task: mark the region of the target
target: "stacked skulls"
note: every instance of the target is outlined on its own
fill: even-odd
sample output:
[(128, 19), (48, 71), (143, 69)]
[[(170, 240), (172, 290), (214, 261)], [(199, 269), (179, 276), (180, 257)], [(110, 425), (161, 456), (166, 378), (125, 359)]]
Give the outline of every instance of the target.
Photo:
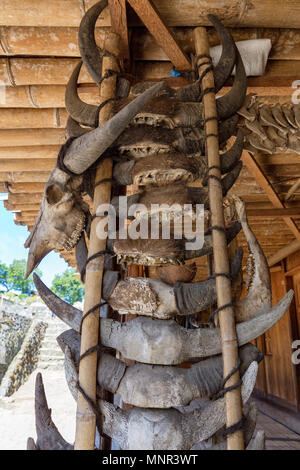
[[(221, 337), (216, 315), (205, 329), (202, 320), (208, 311), (217, 308), (216, 276), (194, 283), (195, 267), (185, 261), (213, 254), (211, 230), (206, 226), (202, 249), (185, 250), (185, 239), (109, 239), (102, 288), (102, 300), (120, 314), (135, 314), (131, 321), (121, 322), (111, 318), (100, 318), (100, 338), (98, 348), (102, 348), (97, 371), (97, 381), (100, 388), (117, 395), (124, 403), (131, 405), (126, 411), (99, 397), (92, 407), (97, 416), (97, 425), (100, 435), (112, 437), (123, 450), (155, 450), (226, 449), (225, 410)], [(82, 63), (77, 65), (67, 86), (66, 105), (69, 115), (67, 134), (68, 139), (61, 149), (56, 166), (47, 182), (38, 218), (26, 245), (29, 249), (28, 275), (49, 251), (76, 248), (79, 270), (84, 281), (87, 258), (86, 241), (89, 237), (91, 220), (87, 198), (93, 198), (93, 165), (106, 157), (114, 160), (113, 179), (119, 185), (137, 185), (137, 193), (127, 197), (127, 205), (143, 204), (144, 209), (133, 215), (132, 224), (147, 217), (153, 203), (179, 207), (189, 204), (195, 209), (197, 204), (204, 204), (206, 224), (210, 218), (207, 164), (202, 97), (201, 77), (197, 76), (192, 84), (176, 90), (163, 83), (145, 83), (132, 86), (119, 67), (116, 99), (113, 103), (113, 117), (98, 128), (99, 114), (105, 103), (99, 107), (81, 102), (77, 92), (77, 81)], [(288, 308), (293, 295), (292, 290), (272, 308), (269, 270), (265, 257), (247, 221), (244, 203), (239, 198), (230, 198), (226, 203), (232, 206), (239, 220), (228, 221), (226, 236), (229, 245), (242, 228), (250, 251), (248, 293), (241, 301), (236, 287), (242, 268), (242, 249), (238, 248), (231, 260), (231, 279), (236, 296), (234, 304), (242, 381), (241, 389), (243, 404), (245, 445), (247, 449), (264, 449), (264, 433), (259, 431), (253, 436), (256, 423), (256, 409), (254, 404), (246, 405), (255, 384), (258, 362), (264, 357), (251, 342), (274, 325)], [(236, 65), (236, 73), (231, 92), (217, 100), (219, 142), (223, 152), (221, 158), (222, 185), (224, 198), (237, 179), (242, 166), (240, 160), (244, 143), (243, 134), (240, 130), (232, 147), (226, 150), (226, 141), (235, 134), (239, 119), (238, 112), (244, 104), (246, 93), (246, 78), (243, 64), (232, 37), (215, 17), (209, 16), (221, 38), (223, 51), (218, 65), (214, 68), (215, 92), (221, 89)], [(57, 340), (65, 355), (66, 378), (73, 397), (77, 400), (81, 334), (82, 312), (56, 297), (35, 274), (36, 287), (48, 307), (72, 328), (59, 336)], [(37, 443), (29, 438), (27, 448), (45, 450), (74, 448), (62, 438), (52, 420), (46, 399), (41, 374), (36, 379), (36, 415)], [(108, 1), (101, 1), (86, 12), (79, 29), (79, 44), (83, 62), (97, 84), (101, 84), (103, 57), (111, 52), (97, 49), (94, 37), (95, 22)], [(131, 264), (155, 267), (159, 279), (127, 276), (127, 267)], [(110, 252), (114, 254), (123, 271), (113, 271)], [(119, 358), (136, 361), (132, 366), (117, 358), (115, 349)], [(177, 367), (184, 362), (189, 362), (188, 368)], [(189, 186), (197, 180), (198, 186)], [(117, 208), (116, 199), (111, 202)]]

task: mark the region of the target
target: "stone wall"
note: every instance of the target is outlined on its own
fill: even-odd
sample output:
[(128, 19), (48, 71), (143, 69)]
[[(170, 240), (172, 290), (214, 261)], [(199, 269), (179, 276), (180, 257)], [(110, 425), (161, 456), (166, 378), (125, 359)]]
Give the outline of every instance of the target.
[(44, 337), (48, 325), (49, 324), (35, 318), (32, 322), (24, 338), (21, 348), (10, 364), (1, 383), (0, 390), (0, 396), (10, 396), (24, 383), (35, 368), (37, 364), (41, 342)]
[(32, 316), (31, 312), (28, 312), (12, 302), (5, 301), (0, 309), (0, 381), (1, 381), (9, 365), (20, 349), (21, 346), (32, 321)]
[(38, 298), (30, 305), (9, 300), (2, 295), (0, 298), (0, 390), (5, 394), (10, 394), (17, 390), (36, 366), (40, 345), (48, 323), (51, 319), (51, 313), (47, 307)]

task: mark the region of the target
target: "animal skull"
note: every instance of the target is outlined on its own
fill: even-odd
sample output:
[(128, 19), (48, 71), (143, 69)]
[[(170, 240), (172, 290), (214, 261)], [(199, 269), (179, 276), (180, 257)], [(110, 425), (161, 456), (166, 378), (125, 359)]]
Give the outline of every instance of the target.
[(38, 217), (34, 227), (30, 235), (25, 243), (25, 247), (29, 249), (26, 277), (28, 277), (31, 272), (50, 251), (54, 249), (63, 250), (71, 250), (77, 243), (86, 224), (86, 218), (88, 211), (88, 206), (81, 198), (82, 176), (71, 177), (56, 167), (52, 173), (46, 185)]

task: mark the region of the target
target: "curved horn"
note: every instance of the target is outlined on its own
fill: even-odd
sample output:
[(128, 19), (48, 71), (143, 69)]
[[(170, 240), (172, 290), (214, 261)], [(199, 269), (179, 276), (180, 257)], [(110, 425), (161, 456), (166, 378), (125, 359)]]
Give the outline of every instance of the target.
[(120, 135), (125, 129), (132, 119), (145, 105), (163, 86), (163, 81), (152, 87), (126, 106), (102, 126), (83, 135), (74, 140), (65, 152), (64, 163), (68, 169), (77, 174), (81, 174), (91, 166)]
[[(195, 283), (183, 283), (179, 282), (175, 284), (174, 289), (177, 310), (180, 315), (190, 315), (199, 312), (216, 303), (216, 282), (214, 278), (204, 281)], [(243, 255), (243, 248), (239, 246), (231, 263), (231, 279), (235, 282), (240, 272)]]
[(102, 0), (90, 8), (83, 17), (80, 24), (78, 34), (78, 43), (81, 57), (90, 75), (97, 84), (99, 83), (102, 73), (102, 56), (96, 43), (94, 33), (96, 21), (101, 13), (108, 4), (108, 0)]
[(248, 249), (251, 255), (248, 262), (251, 262), (250, 267), (251, 277), (248, 284), (250, 285), (247, 295), (235, 305), (235, 311), (236, 321), (241, 322), (252, 318), (256, 312), (262, 313), (270, 308), (272, 295), (271, 290), (271, 282), (269, 269), (266, 257), (248, 223), (246, 215), (245, 202), (235, 196), (234, 200), (237, 213), (240, 220), (245, 237), (248, 245)]
[(253, 439), (249, 444), (246, 450), (265, 450), (265, 432), (261, 430), (259, 431), (258, 431)]
[(223, 121), (219, 123), (218, 129), (219, 139), (219, 143), (221, 144), (227, 141), (230, 137), (234, 135), (235, 131), (236, 128), (239, 121), (239, 117), (236, 113), (234, 115)]
[(222, 178), (223, 197), (225, 197), (227, 193), (233, 185), (238, 177), (240, 173), (243, 166), (243, 163), (240, 161), (233, 169)]
[[(108, 354), (103, 353), (100, 358), (97, 371), (98, 383), (102, 389), (118, 394), (125, 403), (144, 408), (167, 408), (188, 405), (193, 399), (209, 397), (214, 395), (221, 390), (223, 379), (223, 364), (221, 355), (210, 358), (193, 365), (189, 370), (172, 366), (157, 366), (145, 364), (137, 364), (127, 367), (123, 362)], [(72, 355), (72, 345), (65, 344), (65, 372), (69, 388), (76, 401), (77, 397), (76, 383), (77, 379), (77, 372)], [(242, 376), (252, 361), (260, 362), (264, 355), (253, 345), (249, 343), (239, 349), (239, 356), (241, 360), (241, 366), (240, 371)], [(79, 358), (80, 350), (80, 345), (77, 341), (75, 354)], [(65, 340), (71, 339), (65, 335)], [(145, 383), (149, 384), (145, 390)]]
[[(160, 410), (139, 408), (135, 407), (127, 411), (121, 410), (107, 402), (99, 400), (98, 404), (103, 418), (102, 421), (103, 432), (119, 442), (120, 446), (125, 450), (166, 450), (170, 449), (177, 450), (188, 450), (198, 442), (209, 438), (226, 423), (225, 401), (224, 397), (209, 403), (204, 408), (196, 409), (191, 412), (181, 412), (175, 409)], [(247, 402), (253, 390), (257, 375), (258, 366), (256, 362), (252, 362), (243, 377), (241, 391), (243, 404)]]
[(27, 450), (40, 450), (37, 447), (33, 438), (29, 437), (27, 441)]
[(97, 106), (85, 103), (79, 98), (77, 84), (78, 78), (82, 65), (81, 59), (75, 67), (73, 71), (66, 87), (65, 98), (65, 102), (67, 111), (72, 118), (77, 122), (84, 125), (95, 128), (99, 126), (99, 107)]
[[(244, 138), (243, 133), (241, 129), (239, 129), (235, 142), (229, 150), (220, 155), (221, 165), (221, 174), (224, 174), (232, 170), (238, 162), (240, 160), (244, 146)], [(207, 186), (208, 182), (208, 175), (206, 175), (202, 181), (203, 186)]]
[(234, 40), (232, 36), (229, 32), (219, 20), (218, 18), (213, 15), (208, 15), (208, 18), (214, 27), (217, 31), (221, 39), (222, 47), (222, 53), (220, 59), (218, 63), (214, 68), (214, 72), (215, 92), (217, 93), (223, 86), (231, 74), (236, 60), (236, 46)]
[[(219, 62), (214, 68), (214, 72), (215, 91), (216, 93), (222, 88), (232, 71), (236, 61), (236, 46), (231, 34), (216, 17), (212, 15), (208, 15), (208, 18), (217, 31), (221, 39), (222, 49), (222, 53)], [(201, 84), (199, 79), (192, 84), (182, 87), (177, 92), (177, 98), (182, 101), (200, 101), (201, 97)]]
[(74, 138), (78, 137), (90, 131), (90, 129), (86, 129), (81, 127), (75, 120), (73, 120), (71, 116), (69, 116), (67, 121), (66, 128), (66, 137), (67, 139)]
[(77, 269), (80, 274), (82, 284), (83, 283), (85, 282), (85, 272), (86, 262), (88, 258), (88, 251), (85, 238), (84, 232), (83, 232), (76, 246), (75, 252), (76, 256), (76, 259)]
[(81, 319), (82, 315), (82, 311), (65, 302), (53, 293), (42, 281), (36, 273), (33, 273), (33, 278), (35, 286), (40, 296), (50, 310), (50, 311), (55, 313), (58, 317), (76, 331), (80, 331)]
[(51, 411), (48, 407), (46, 396), (41, 373), (38, 373), (36, 377), (35, 390), (35, 412), (36, 424), (37, 440), (36, 445), (39, 450), (73, 450), (73, 446), (66, 442), (61, 435), (52, 420), (51, 415)]
[(237, 58), (236, 73), (234, 80), (233, 85), (231, 89), (226, 95), (219, 98), (216, 101), (218, 117), (221, 120), (225, 119), (231, 116), (239, 110), (242, 106), (245, 100), (247, 88), (247, 78), (244, 67), (239, 51), (236, 49)]
[[(109, 319), (101, 318), (101, 343), (106, 347), (114, 348), (121, 352), (124, 357), (145, 363), (167, 365), (178, 364), (194, 358), (207, 357), (213, 355), (220, 354), (222, 350), (220, 332), (219, 328), (187, 330), (173, 320), (159, 320), (140, 316), (129, 322), (122, 323)], [(293, 298), (293, 290), (290, 290), (276, 305), (263, 314), (241, 323), (237, 324), (237, 333), (239, 346), (246, 344), (264, 333), (280, 319), (288, 308)], [(65, 313), (69, 305), (60, 298), (58, 303), (55, 294), (48, 290), (52, 296), (48, 295), (49, 308), (60, 318), (72, 327), (70, 319)], [(72, 334), (80, 340), (78, 322), (74, 320), (74, 329)], [(79, 311), (73, 307), (69, 306), (73, 311), (75, 317)]]

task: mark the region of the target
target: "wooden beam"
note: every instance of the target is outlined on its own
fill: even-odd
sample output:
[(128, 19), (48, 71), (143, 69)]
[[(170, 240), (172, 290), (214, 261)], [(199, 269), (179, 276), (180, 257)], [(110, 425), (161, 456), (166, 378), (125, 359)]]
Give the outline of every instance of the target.
[[(73, 69), (80, 59), (74, 58), (34, 58), (30, 57), (26, 58), (7, 57), (5, 58), (0, 58), (0, 75), (2, 80), (2, 84), (8, 86), (31, 85), (43, 84), (46, 85), (62, 85), (67, 84)], [(93, 83), (93, 81), (84, 66), (83, 66), (79, 76), (78, 83)]]
[[(248, 77), (248, 88), (270, 88), (269, 94), (276, 95), (273, 90), (283, 87), (285, 95), (290, 95), (295, 89), (291, 88), (292, 82), (299, 79), (300, 65), (300, 60), (273, 60), (268, 62), (267, 68), (265, 74), (260, 77)], [(151, 80), (159, 79), (166, 76), (172, 66), (171, 62), (151, 61), (146, 62), (144, 61), (136, 61), (136, 73), (138, 79)], [(232, 82), (232, 78), (227, 82), (229, 87)]]
[(281, 208), (267, 209), (248, 209), (247, 212), (247, 216), (250, 217), (285, 217), (296, 216), (300, 217), (300, 205), (299, 207), (291, 208), (287, 208), (279, 209)]
[(17, 221), (23, 222), (34, 221), (36, 218), (37, 214), (35, 213), (30, 213), (16, 212), (14, 215), (14, 219), (15, 223)]
[(40, 207), (40, 204), (12, 204), (7, 200), (5, 201), (4, 202), (4, 206), (8, 211), (15, 212), (20, 211), (25, 212), (29, 212), (34, 211), (38, 212)]
[(181, 49), (173, 33), (168, 28), (162, 19), (158, 11), (152, 1), (148, 0), (128, 0), (129, 3), (153, 36), (157, 42), (169, 58), (174, 66), (179, 70), (191, 70), (191, 64), (187, 56)]
[(128, 34), (127, 17), (126, 0), (108, 0), (109, 8), (110, 12), (111, 22), (112, 31), (118, 34), (120, 38), (120, 58), (128, 60), (130, 59), (129, 39)]
[[(276, 193), (254, 157), (247, 152), (243, 152), (242, 160), (249, 170), (254, 177), (257, 182), (265, 192), (269, 199), (276, 208), (284, 209), (285, 207)], [(294, 221), (289, 217), (283, 217), (283, 219), (288, 226), (295, 237), (300, 242), (300, 233), (298, 228)]]
[(36, 158), (38, 159), (25, 159), (27, 160), (19, 159), (0, 159), (0, 173), (8, 171), (9, 172), (32, 172), (33, 169), (36, 169), (37, 172), (42, 171), (51, 171), (55, 166), (57, 159), (48, 159), (44, 158), (42, 159)]
[(33, 109), (19, 108), (15, 109), (11, 108), (1, 109), (0, 116), (0, 129), (17, 129), (50, 128), (65, 128), (67, 120), (67, 113), (65, 109), (61, 108), (57, 109)]
[(24, 204), (28, 203), (32, 204), (36, 204), (40, 203), (42, 199), (42, 194), (40, 193), (25, 194), (23, 193), (21, 194), (9, 194), (8, 199), (9, 203), (13, 205), (20, 204)]
[[(40, 84), (38, 85), (23, 85), (12, 87), (7, 86), (1, 96), (0, 103), (0, 108), (65, 108), (65, 94), (66, 86), (65, 84), (57, 85), (53, 84), (53, 85)], [(83, 83), (78, 88), (79, 95), (83, 101), (92, 104), (98, 104), (99, 100), (99, 88), (91, 83)]]
[[(223, 0), (212, 0), (202, 3), (191, 0), (155, 0), (154, 3), (159, 13), (168, 26), (210, 26), (207, 16), (208, 13), (216, 14), (226, 25), (245, 27), (299, 28), (300, 9), (298, 0), (277, 0), (274, 4), (274, 0), (252, 0), (250, 7), (241, 1)], [(83, 3), (76, 0), (65, 0), (62, 4), (61, 0), (38, 0), (25, 0), (21, 2), (17, 0), (3, 0), (1, 4), (0, 17), (0, 24), (8, 26), (41, 26), (78, 27), (84, 13)], [(107, 8), (101, 15), (97, 23), (98, 27), (110, 26), (110, 16)], [(129, 16), (129, 27), (138, 24), (135, 17)], [(86, 9), (90, 7), (98, 0), (85, 0)]]
[[(78, 28), (40, 26), (34, 25), (34, 27), (22, 26), (0, 26), (1, 38), (0, 50), (2, 55), (16, 56), (17, 55), (35, 56), (80, 57), (80, 53), (78, 45)], [(101, 28), (95, 28), (95, 36), (97, 44), (102, 48), (105, 31)]]
[(13, 194), (26, 193), (28, 194), (33, 193), (42, 193), (44, 192), (45, 184), (36, 182), (34, 183), (8, 183), (9, 192)]
[(54, 129), (49, 128), (47, 129), (0, 129), (0, 147), (12, 147), (47, 146), (60, 146), (66, 141), (65, 136), (65, 129)]
[[(35, 26), (32, 27), (24, 26), (0, 26), (1, 37), (0, 50), (1, 55), (14, 56), (40, 56), (71, 57), (80, 58), (78, 43), (78, 27)], [(228, 28), (235, 41), (266, 38), (271, 39), (272, 47), (268, 60), (290, 60), (300, 60), (299, 29), (277, 30), (270, 28)], [(168, 56), (151, 35), (146, 28), (132, 28), (132, 38), (131, 42), (132, 58), (138, 60), (164, 61), (169, 60)], [(110, 9), (114, 9), (112, 15), (113, 20), (112, 29), (121, 36), (121, 42), (125, 46), (120, 55), (129, 59), (128, 50), (127, 14), (124, 6), (126, 0), (109, 0)], [(178, 27), (171, 29), (177, 42), (185, 53), (190, 55), (195, 52), (193, 37), (194, 27)], [(208, 28), (209, 45), (212, 47), (220, 44), (220, 38), (214, 28)], [(102, 48), (105, 30), (97, 27), (94, 32), (97, 44)], [(281, 47), (287, 40), (288, 36), (288, 47)]]
[(50, 173), (49, 171), (45, 172), (34, 172), (28, 171), (30, 172), (0, 172), (0, 182), (17, 183), (32, 183), (37, 182), (44, 183), (48, 181)]
[(22, 146), (16, 147), (0, 147), (0, 159), (31, 159), (36, 158), (43, 159), (56, 158), (60, 150), (60, 146), (54, 145), (50, 145), (46, 146), (32, 146), (20, 147)]
[[(279, 30), (275, 30), (272, 28), (228, 28), (235, 41), (243, 41), (251, 39), (270, 39), (272, 43), (272, 48), (269, 55), (268, 60), (300, 60), (299, 29)], [(167, 55), (147, 30), (143, 28), (134, 28), (132, 34), (132, 38), (131, 42), (134, 60), (145, 61), (168, 61), (169, 59)], [(193, 37), (194, 28), (190, 27), (182, 28), (178, 27), (172, 29), (177, 41), (181, 48), (185, 53), (190, 55), (195, 53)], [(209, 46), (213, 47), (220, 44), (220, 38), (214, 28), (208, 28), (208, 32)], [(287, 40), (287, 35), (289, 47), (281, 47)]]
[(268, 258), (268, 262), (269, 266), (272, 266), (283, 260), (283, 259), (299, 250), (300, 250), (300, 243), (298, 240), (294, 240), (286, 245)]

